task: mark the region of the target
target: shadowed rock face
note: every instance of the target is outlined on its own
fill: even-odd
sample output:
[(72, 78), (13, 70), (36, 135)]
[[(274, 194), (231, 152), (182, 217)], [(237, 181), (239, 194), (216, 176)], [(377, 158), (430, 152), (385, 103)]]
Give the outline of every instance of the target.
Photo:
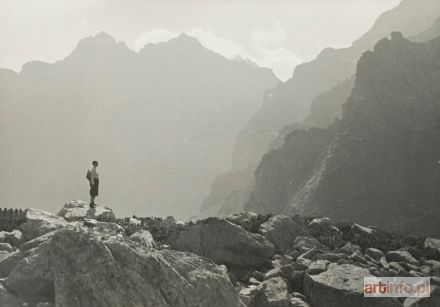
[[(366, 276), (407, 276), (430, 277), (433, 285), (440, 285), (440, 242), (438, 238), (425, 238), (387, 233), (377, 228), (345, 223), (335, 224), (327, 217), (281, 216), (264, 216), (249, 212), (242, 213), (222, 219), (210, 218), (196, 222), (178, 223), (172, 218), (163, 219), (153, 218), (156, 223), (145, 223), (143, 218), (128, 218), (102, 222), (87, 218), (69, 221), (52, 229), (43, 221), (50, 221), (55, 215), (40, 212), (31, 220), (34, 226), (39, 218), (42, 235), (30, 240), (25, 237), (0, 253), (0, 305), (9, 307), (28, 306), (118, 306), (185, 307), (189, 306), (238, 307), (272, 307), (277, 306), (302, 307), (403, 306), (393, 299), (365, 300), (362, 294), (363, 288), (362, 279)], [(432, 297), (419, 302), (431, 306), (438, 301), (438, 290), (433, 288)], [(15, 230), (1, 235), (7, 240), (11, 236), (19, 237)], [(416, 306), (417, 301), (408, 300), (409, 306)], [(278, 248), (274, 255), (274, 247), (271, 242)], [(176, 250), (190, 250), (191, 253)]]
[[(435, 0), (407, 0), (401, 2), (396, 8), (389, 11), (380, 16), (372, 28), (349, 48), (337, 49), (326, 48), (314, 61), (298, 66), (291, 79), (277, 86), (265, 96), (262, 109), (255, 114), (238, 136), (235, 147), (231, 172), (218, 177), (211, 189), (210, 195), (206, 198), (202, 207), (200, 216), (204, 217), (214, 214), (221, 216), (241, 211), (249, 198), (250, 192), (254, 187), (254, 180), (253, 175), (262, 157), (269, 151), (279, 148), (284, 142), (285, 136), (294, 130), (315, 127), (325, 128), (342, 115), (342, 106), (348, 98), (353, 88), (357, 62), (362, 53), (373, 48), (377, 41), (387, 36), (393, 31), (400, 31), (415, 41), (427, 41), (440, 35), (439, 18), (440, 14), (440, 3)], [(224, 182), (224, 178), (231, 179)]]
[[(226, 274), (226, 270), (196, 256), (172, 251), (157, 251), (129, 241), (122, 241), (114, 238), (104, 241), (90, 232), (78, 229), (64, 229), (59, 231), (39, 250), (31, 257), (32, 261), (26, 265), (26, 272), (30, 272), (46, 282), (47, 291), (52, 290), (55, 297), (46, 297), (47, 301), (55, 300), (55, 306), (196, 306), (242, 306)], [(9, 276), (7, 284), (10, 290), (16, 289), (22, 294), (26, 286), (29, 292), (32, 284), (36, 282), (37, 278), (24, 273), (23, 266), (19, 263)], [(41, 295), (43, 291), (37, 288), (35, 291)], [(41, 278), (45, 274), (49, 274), (50, 278)], [(24, 293), (23, 297), (35, 298)], [(46, 285), (40, 282), (41, 288)], [(209, 288), (216, 291), (207, 291)], [(41, 272), (43, 267), (46, 272)], [(18, 290), (19, 285), (22, 289)]]
[(184, 230), (169, 238), (168, 242), (172, 248), (177, 250), (194, 253), (212, 259), (217, 263), (226, 265), (238, 274), (241, 274), (240, 269), (245, 271), (250, 268), (263, 266), (268, 258), (274, 254), (274, 246), (264, 237), (258, 234), (254, 234), (246, 231), (239, 226), (225, 220), (214, 218), (210, 218), (195, 225), (186, 230)]
[(355, 72), (357, 62), (362, 53), (373, 48), (377, 41), (387, 36), (393, 31), (399, 31), (408, 36), (414, 36), (429, 29), (440, 14), (440, 3), (435, 0), (404, 0), (397, 7), (381, 15), (370, 30), (353, 44), (350, 48), (336, 49), (328, 48), (323, 50), (315, 60), (298, 66), (293, 74), (292, 78), (276, 87), (266, 97), (262, 108), (252, 118), (246, 127), (239, 135), (235, 149), (234, 162), (234, 168), (238, 170), (258, 162), (268, 148), (269, 143), (276, 137), (283, 126), (302, 122), (308, 115), (311, 103), (317, 96), (350, 78)]
[(350, 307), (354, 306), (365, 307), (373, 306), (382, 307), (397, 307), (402, 306), (396, 299), (384, 299), (378, 300), (374, 298), (364, 298), (363, 291), (363, 287), (364, 277), (372, 277), (368, 270), (353, 265), (347, 264), (339, 265), (334, 263), (329, 265), (325, 272), (315, 275), (308, 273), (304, 280), (304, 289), (308, 296), (312, 297), (313, 306), (318, 307)]
[(439, 82), (440, 74), (437, 63), (440, 58), (440, 40), (436, 39), (427, 43), (413, 43), (403, 38), (401, 34), (394, 33), (391, 40), (385, 39), (378, 43), (373, 52), (368, 52), (359, 60), (354, 91), (345, 105), (341, 121), (335, 123), (326, 129), (295, 132), (289, 135), (281, 148), (266, 155), (256, 173), (256, 186), (245, 209), (261, 212), (304, 212), (310, 214), (320, 214), (341, 220), (354, 220), (368, 225), (374, 224), (389, 229), (415, 233), (434, 234), (439, 232), (439, 226), (437, 222), (440, 179), (438, 161), (440, 154), (440, 106), (438, 102), (440, 98)]

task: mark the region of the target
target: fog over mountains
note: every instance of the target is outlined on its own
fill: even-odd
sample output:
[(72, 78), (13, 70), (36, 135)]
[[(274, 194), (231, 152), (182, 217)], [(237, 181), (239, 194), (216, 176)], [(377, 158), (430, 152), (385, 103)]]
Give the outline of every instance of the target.
[(385, 39), (379, 42), (372, 52), (365, 53), (359, 61), (354, 89), (344, 108), (342, 119), (325, 129), (297, 130), (288, 135), (282, 147), (266, 155), (256, 171), (256, 186), (244, 208), (259, 212), (282, 212), (288, 215), (299, 213), (310, 215), (325, 215), (337, 220), (355, 220), (365, 224), (374, 224), (390, 230), (428, 235), (438, 233), (439, 199), (438, 187), (440, 183), (438, 160), (440, 153), (440, 104), (439, 82), (440, 74), (437, 62), (440, 57), (440, 42), (438, 38), (427, 43), (414, 43), (402, 37), (400, 33), (394, 33), (391, 40)]
[(371, 29), (364, 35), (353, 43), (350, 48), (338, 49), (327, 48), (312, 62), (302, 64), (296, 68), (292, 78), (285, 82), (281, 83), (265, 96), (262, 108), (254, 114), (244, 130), (240, 132), (234, 149), (233, 164), (230, 173), (223, 174), (214, 183), (210, 195), (205, 201), (201, 210), (202, 217), (215, 213), (228, 214), (236, 210), (241, 210), (248, 199), (255, 182), (253, 175), (261, 159), (265, 153), (282, 145), (287, 134), (296, 128), (325, 127), (332, 123), (335, 118), (341, 115), (341, 106), (348, 99), (354, 84), (354, 75), (358, 58), (366, 51), (371, 49), (381, 39), (388, 36), (392, 31), (401, 31), (405, 36), (417, 41), (425, 41), (436, 36), (440, 11), (440, 2), (432, 0), (415, 1), (411, 0), (404, 0), (395, 8), (381, 15)]
[(174, 215), (182, 219), (197, 211), (215, 176), (228, 169), (236, 136), (254, 112), (260, 108), (264, 92), (277, 84), (278, 80), (271, 71), (242, 60), (229, 60), (205, 48), (195, 39), (184, 34), (166, 43), (148, 44), (138, 53), (132, 51), (105, 32), (81, 40), (71, 54), (56, 63), (32, 62), (25, 64), (19, 74), (6, 70), (0, 70), (0, 117), (2, 146), (0, 170), (2, 177), (0, 187), (1, 203), (11, 207), (25, 207), (38, 202), (42, 209), (51, 210), (67, 199), (88, 197), (88, 184), (84, 174), (94, 158), (99, 161), (102, 180), (100, 203), (113, 204), (118, 214), (161, 215)]

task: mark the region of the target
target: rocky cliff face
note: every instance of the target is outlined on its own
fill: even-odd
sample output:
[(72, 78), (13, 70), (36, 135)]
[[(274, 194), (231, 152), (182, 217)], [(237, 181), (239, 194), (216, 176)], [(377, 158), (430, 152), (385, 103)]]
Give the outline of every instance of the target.
[[(264, 91), (276, 85), (278, 81), (270, 70), (242, 61), (229, 60), (205, 48), (194, 38), (184, 35), (165, 43), (147, 45), (138, 53), (131, 51), (124, 43), (116, 42), (109, 34), (101, 33), (80, 41), (72, 53), (65, 58), (53, 64), (38, 62), (26, 63), (19, 74), (0, 69), (0, 135), (5, 149), (0, 153), (1, 160), (9, 162), (0, 165), (2, 176), (0, 191), (2, 203), (16, 206), (37, 201), (41, 203), (57, 203), (70, 195), (87, 195), (87, 184), (83, 175), (90, 161), (98, 159), (103, 167), (102, 202), (127, 203), (120, 214), (126, 215), (132, 212), (160, 215), (173, 214), (182, 218), (196, 213), (215, 176), (228, 169), (236, 136), (251, 116), (261, 105)], [(52, 168), (63, 165), (62, 178)], [(15, 186), (31, 187), (19, 193)], [(145, 206), (146, 201), (150, 204), (147, 213)], [(44, 183), (40, 179), (43, 173), (45, 178)], [(57, 210), (49, 207), (45, 210)]]
[[(256, 186), (246, 207), (249, 210), (283, 212), (319, 213), (340, 220), (355, 220), (367, 224), (375, 224), (388, 229), (428, 234), (438, 233), (439, 229), (437, 224), (439, 193), (437, 188), (440, 183), (438, 159), (440, 155), (440, 131), (439, 124), (440, 112), (438, 83), (440, 75), (437, 63), (440, 58), (440, 40), (436, 39), (427, 43), (413, 43), (403, 38), (400, 33), (394, 33), (391, 40), (385, 39), (379, 42), (372, 52), (364, 53), (358, 65), (355, 86), (351, 96), (345, 105), (342, 120), (323, 130), (295, 132), (288, 136), (283, 147), (266, 155), (256, 174)], [(305, 143), (314, 143), (317, 138), (323, 138), (313, 146), (300, 146)], [(273, 171), (278, 166), (279, 172)]]
[[(228, 177), (238, 177), (232, 173), (251, 168), (255, 171), (256, 167), (265, 153), (282, 145), (286, 135), (295, 129), (315, 127), (327, 127), (336, 117), (340, 117), (342, 110), (342, 105), (348, 98), (353, 87), (356, 64), (363, 52), (370, 49), (381, 39), (387, 36), (393, 31), (400, 31), (417, 41), (426, 41), (435, 37), (440, 34), (437, 19), (440, 14), (440, 5), (438, 1), (430, 0), (417, 1), (413, 0), (404, 0), (396, 8), (380, 16), (372, 28), (349, 48), (338, 49), (326, 48), (314, 61), (298, 66), (291, 79), (277, 86), (264, 97), (264, 103), (262, 109), (255, 114), (244, 129), (238, 136), (235, 147), (231, 174), (221, 175)], [(227, 185), (221, 187), (217, 184), (213, 186), (212, 193), (215, 197), (208, 196), (201, 211), (218, 212), (229, 206), (232, 210), (227, 213), (234, 212), (234, 205), (230, 205), (231, 196), (240, 192), (236, 188), (227, 190)], [(254, 183), (253, 178), (243, 178), (237, 185), (242, 186), (248, 182)], [(235, 208), (244, 208), (243, 198), (239, 197), (235, 204)], [(249, 195), (246, 191), (251, 189), (253, 185), (249, 185), (239, 193)], [(222, 200), (217, 196), (222, 193)]]
[(400, 31), (406, 36), (414, 36), (432, 27), (433, 22), (440, 16), (440, 4), (435, 0), (404, 0), (396, 8), (389, 11), (380, 16), (372, 28), (349, 48), (341, 49), (328, 48), (322, 51), (320, 55), (314, 61), (300, 65), (295, 69), (292, 78), (276, 87), (266, 96), (262, 109), (253, 116), (246, 128), (242, 131), (237, 140), (234, 159), (234, 167), (238, 169), (258, 161), (266, 151), (269, 143), (283, 126), (304, 120), (309, 111), (311, 101), (322, 93), (343, 82), (354, 74), (358, 60), (364, 51), (369, 50), (381, 39), (388, 36), (392, 31)]
[[(298, 307), (407, 306), (433, 306), (440, 300), (440, 239), (401, 236), (355, 224), (333, 224), (329, 218), (315, 218), (261, 215), (249, 212), (222, 218), (211, 218), (191, 223), (176, 223), (173, 218), (115, 218), (111, 209), (100, 207), (91, 210), (82, 201), (73, 201), (66, 204), (57, 215), (35, 209), (27, 209), (24, 223), (12, 231), (0, 231), (0, 305), (9, 307), (28, 306), (137, 306), (166, 307), (177, 306), (260, 307), (275, 306)], [(363, 297), (362, 278), (368, 276), (431, 277), (431, 299), (367, 299)]]

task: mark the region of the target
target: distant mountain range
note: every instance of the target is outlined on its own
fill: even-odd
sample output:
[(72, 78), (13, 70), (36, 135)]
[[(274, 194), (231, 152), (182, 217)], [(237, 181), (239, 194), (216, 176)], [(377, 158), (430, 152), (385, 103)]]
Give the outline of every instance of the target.
[(440, 70), (438, 65), (440, 58), (440, 37), (424, 44), (411, 42), (395, 31), (391, 40), (383, 39), (375, 47), (373, 52), (366, 52), (359, 61), (353, 92), (343, 108), (342, 119), (323, 129), (297, 130), (288, 135), (282, 147), (265, 155), (256, 172), (256, 184), (244, 209), (260, 212), (282, 213), (290, 215), (298, 213), (310, 215), (328, 215), (339, 221), (353, 220), (368, 225), (373, 224), (391, 230), (425, 235), (438, 233), (440, 229), (438, 222), (440, 195), (440, 103)]
[(112, 204), (117, 214), (128, 215), (135, 212), (142, 215), (175, 215), (182, 219), (196, 212), (216, 175), (228, 169), (236, 136), (254, 112), (260, 108), (265, 91), (275, 86), (279, 81), (270, 70), (242, 60), (229, 60), (203, 47), (196, 39), (184, 34), (165, 43), (148, 44), (137, 54), (121, 42), (116, 42), (109, 34), (102, 33), (81, 40), (71, 54), (56, 63), (32, 62), (24, 64), (20, 73), (0, 69), (0, 137), (2, 141), (2, 150), (0, 154), (0, 205), (12, 207), (25, 207), (38, 202), (44, 210), (54, 210), (64, 199), (87, 198), (88, 190), (85, 172), (93, 159), (99, 160), (101, 175), (101, 195), (97, 200), (103, 204)]
[[(207, 216), (221, 212), (225, 214), (241, 210), (247, 200), (255, 182), (253, 175), (261, 159), (265, 153), (282, 145), (287, 134), (296, 129), (303, 129), (313, 127), (325, 127), (332, 123), (336, 117), (340, 117), (342, 110), (341, 106), (348, 98), (354, 85), (354, 76), (357, 62), (362, 53), (373, 48), (377, 41), (387, 36), (394, 31), (398, 31), (415, 41), (426, 41), (440, 34), (440, 2), (436, 0), (404, 0), (395, 8), (381, 15), (370, 30), (348, 48), (338, 49), (327, 48), (312, 62), (303, 64), (297, 67), (291, 79), (282, 83), (266, 94), (262, 108), (254, 114), (244, 130), (239, 133), (234, 151), (233, 162), (230, 173), (224, 174), (218, 178), (234, 178), (234, 184), (228, 181), (229, 189), (225, 186), (220, 186), (221, 180), (216, 180), (212, 187), (211, 194), (205, 201), (201, 209), (201, 216)], [(237, 200), (234, 205), (230, 203)], [(237, 194), (243, 195), (237, 198)]]

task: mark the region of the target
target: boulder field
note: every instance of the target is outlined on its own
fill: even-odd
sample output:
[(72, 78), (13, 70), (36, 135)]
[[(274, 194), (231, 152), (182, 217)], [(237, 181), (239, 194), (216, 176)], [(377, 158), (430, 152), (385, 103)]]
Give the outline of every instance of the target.
[[(345, 223), (333, 224), (330, 219), (323, 217), (282, 216), (260, 215), (249, 212), (223, 218), (213, 218), (185, 223), (177, 222), (172, 218), (116, 218), (109, 207), (88, 208), (82, 201), (70, 201), (56, 215), (36, 209), (26, 209), (26, 219), (13, 231), (0, 231), (0, 306), (143, 306), (166, 307), (170, 306), (225, 307), (301, 307), (436, 306), (440, 299), (440, 239), (403, 236), (385, 232), (372, 226)], [(371, 276), (431, 277), (431, 298), (387, 298), (366, 299), (363, 295), (363, 278)]]

